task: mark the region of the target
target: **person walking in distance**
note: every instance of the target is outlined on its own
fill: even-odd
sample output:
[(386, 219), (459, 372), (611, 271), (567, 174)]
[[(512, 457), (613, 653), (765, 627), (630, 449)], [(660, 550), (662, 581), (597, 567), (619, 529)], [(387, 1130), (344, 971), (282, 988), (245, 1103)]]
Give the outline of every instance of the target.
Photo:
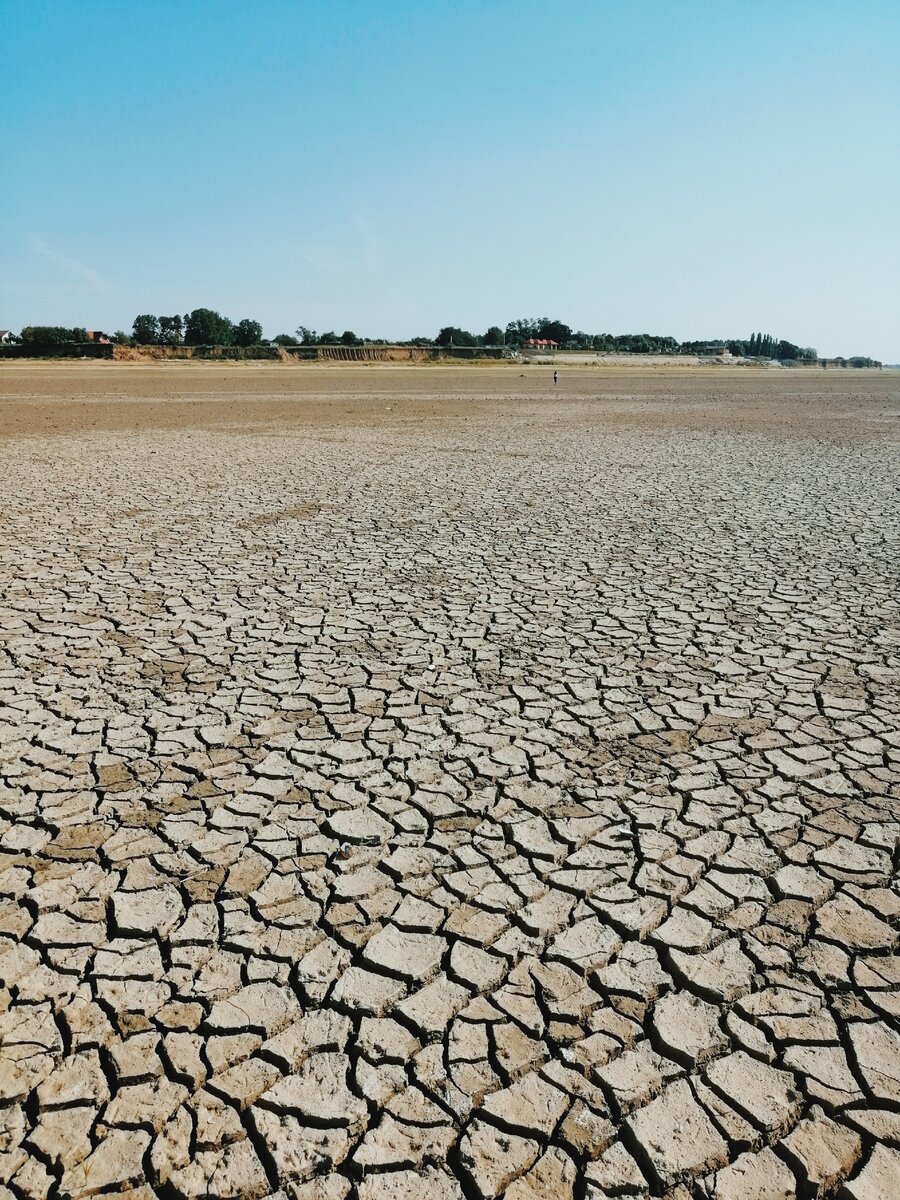
[(554, 369), (553, 376), (553, 382), (555, 386), (558, 382), (558, 371)]

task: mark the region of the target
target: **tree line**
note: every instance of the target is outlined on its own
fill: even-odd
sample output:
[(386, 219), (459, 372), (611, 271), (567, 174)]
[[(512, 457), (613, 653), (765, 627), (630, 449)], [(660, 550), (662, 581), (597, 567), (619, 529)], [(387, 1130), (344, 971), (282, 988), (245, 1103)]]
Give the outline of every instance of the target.
[(235, 322), (209, 308), (198, 308), (184, 315), (160, 316), (149, 314), (140, 314), (134, 318), (131, 338), (119, 331), (114, 335), (116, 341), (123, 340), (137, 345), (188, 346), (218, 345), (247, 347), (263, 343), (261, 323), (248, 317)]
[(817, 351), (811, 347), (801, 347), (784, 339), (756, 333), (748, 339), (717, 339), (678, 341), (675, 337), (643, 333), (615, 335), (607, 333), (592, 334), (573, 329), (559, 320), (544, 317), (519, 319), (509, 323), (503, 331), (493, 325), (482, 337), (452, 326), (442, 328), (433, 344), (465, 346), (507, 346), (522, 350), (529, 342), (550, 341), (557, 343), (563, 349), (612, 353), (643, 354), (697, 354), (705, 352), (711, 347), (720, 347), (739, 357), (762, 357), (805, 362), (817, 362)]
[(802, 348), (785, 339), (777, 339), (770, 334), (754, 333), (748, 341), (728, 342), (731, 353), (749, 357), (758, 357), (769, 358), (785, 361), (817, 361), (818, 356), (816, 350), (810, 346)]
[(87, 342), (87, 330), (82, 327), (40, 326), (26, 326), (22, 330), (18, 340), (22, 345), (42, 346)]
[[(307, 348), (324, 345), (354, 346), (395, 344), (405, 346), (478, 348), (483, 347), (525, 350), (532, 342), (552, 342), (562, 349), (602, 353), (696, 355), (720, 347), (737, 357), (776, 359), (785, 362), (817, 362), (817, 351), (759, 331), (746, 339), (737, 338), (678, 341), (675, 337), (649, 334), (593, 334), (572, 328), (560, 320), (546, 317), (521, 318), (508, 322), (504, 329), (494, 324), (481, 334), (450, 325), (441, 328), (434, 337), (422, 336), (399, 342), (359, 336), (352, 330), (319, 332), (302, 324), (292, 333), (282, 333), (264, 340), (261, 323), (249, 317), (234, 321), (209, 308), (197, 308), (188, 313), (170, 315), (139, 314), (134, 320), (130, 335), (120, 329), (110, 336), (118, 344), (147, 346), (246, 347), (272, 345)], [(26, 345), (47, 346), (86, 341), (87, 333), (82, 327), (30, 326), (23, 329), (18, 340)], [(875, 364), (875, 360), (858, 356), (841, 362)]]
[[(504, 327), (492, 325), (482, 334), (451, 325), (442, 327), (435, 336), (421, 336), (395, 343), (400, 345), (472, 348), (484, 347), (524, 350), (530, 342), (552, 342), (563, 349), (612, 353), (645, 354), (698, 354), (712, 346), (722, 346), (736, 356), (773, 358), (785, 361), (817, 361), (816, 351), (767, 334), (755, 333), (748, 339), (697, 340), (680, 342), (674, 337), (643, 333), (614, 335), (607, 333), (592, 334), (572, 328), (557, 318), (517, 318)], [(233, 322), (212, 309), (200, 308), (186, 315), (162, 316), (142, 314), (135, 318), (131, 335), (118, 330), (113, 339), (139, 345), (237, 346), (268, 345), (311, 347), (326, 345), (354, 346), (388, 344), (386, 339), (361, 337), (351, 330), (319, 332), (302, 324), (292, 333), (281, 333), (268, 340), (263, 339), (260, 322), (247, 318)]]

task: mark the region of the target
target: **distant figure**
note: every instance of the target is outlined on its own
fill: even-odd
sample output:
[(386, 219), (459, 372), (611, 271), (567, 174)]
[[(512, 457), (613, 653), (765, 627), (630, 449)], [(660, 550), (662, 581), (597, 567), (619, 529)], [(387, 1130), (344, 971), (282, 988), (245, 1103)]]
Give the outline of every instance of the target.
[(553, 382), (555, 386), (558, 382), (558, 371), (554, 369), (553, 376)]

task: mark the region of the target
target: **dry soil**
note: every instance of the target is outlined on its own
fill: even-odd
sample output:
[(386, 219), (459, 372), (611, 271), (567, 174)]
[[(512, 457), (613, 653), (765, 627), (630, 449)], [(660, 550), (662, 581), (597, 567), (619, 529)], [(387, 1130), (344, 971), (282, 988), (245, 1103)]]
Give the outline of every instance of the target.
[(624, 371), (526, 369), (68, 364), (0, 368), (0, 1197), (84, 1196), (127, 1190), (135, 1197), (271, 1197), (317, 1200), (597, 1200), (609, 1196), (770, 1200), (831, 1195), (878, 1200), (900, 1195), (900, 979), (897, 872), (900, 789), (899, 376), (866, 372)]

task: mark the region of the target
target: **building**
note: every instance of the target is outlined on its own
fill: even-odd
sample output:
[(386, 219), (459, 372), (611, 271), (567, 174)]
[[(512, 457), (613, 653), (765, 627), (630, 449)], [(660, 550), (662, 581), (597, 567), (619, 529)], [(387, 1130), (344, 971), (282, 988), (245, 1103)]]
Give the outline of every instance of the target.
[(102, 331), (94, 330), (86, 330), (86, 341), (98, 344), (112, 344), (112, 338)]
[(557, 350), (559, 347), (559, 343), (555, 341), (547, 339), (539, 339), (531, 338), (526, 340), (525, 347), (532, 350), (544, 350), (542, 351)]
[(13, 332), (9, 330), (4, 330), (0, 329), (0, 344), (11, 344), (15, 341), (15, 336)]

